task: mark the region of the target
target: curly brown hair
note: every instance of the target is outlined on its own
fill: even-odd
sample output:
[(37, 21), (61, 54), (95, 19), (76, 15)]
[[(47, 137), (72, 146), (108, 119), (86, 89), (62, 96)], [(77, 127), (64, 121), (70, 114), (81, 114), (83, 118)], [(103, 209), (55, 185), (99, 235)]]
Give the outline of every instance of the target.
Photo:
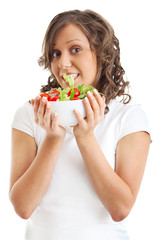
[[(51, 73), (48, 79), (48, 84), (43, 86), (41, 90), (43, 92), (47, 91), (53, 88), (60, 87), (56, 79), (51, 70), (52, 54), (53, 43), (56, 35), (60, 29), (66, 25), (71, 23), (77, 25), (81, 30), (87, 37), (89, 41), (91, 49), (92, 49), (96, 52), (97, 60), (97, 75), (98, 83), (96, 87), (98, 91), (104, 94), (106, 98), (106, 106), (111, 101), (109, 100), (116, 98), (117, 96), (122, 97), (122, 102), (126, 104), (131, 100), (131, 96), (125, 91), (129, 86), (129, 82), (124, 80), (124, 76), (125, 72), (121, 65), (120, 60), (120, 51), (119, 42), (115, 35), (112, 27), (102, 16), (95, 12), (91, 10), (86, 10), (82, 11), (78, 10), (73, 10), (60, 13), (53, 18), (49, 25), (45, 35), (42, 47), (42, 55), (38, 61), (39, 65), (44, 67), (44, 69), (48, 69)], [(108, 111), (108, 107), (106, 107), (105, 113)]]

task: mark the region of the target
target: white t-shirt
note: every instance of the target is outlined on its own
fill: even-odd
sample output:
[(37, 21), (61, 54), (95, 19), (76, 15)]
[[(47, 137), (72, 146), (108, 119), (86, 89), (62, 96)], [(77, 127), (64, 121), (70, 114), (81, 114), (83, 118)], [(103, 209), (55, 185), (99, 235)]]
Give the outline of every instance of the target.
[[(124, 221), (120, 222), (114, 222), (106, 208), (105, 208), (96, 194), (94, 189), (90, 181), (85, 165), (75, 139), (72, 128), (68, 127), (66, 129), (67, 133), (59, 156), (57, 160), (56, 164), (50, 184), (41, 202), (28, 221), (25, 240), (86, 240), (90, 239), (95, 240), (128, 240), (129, 238), (124, 226)], [(112, 100), (109, 104), (109, 112), (105, 115), (104, 120), (99, 123), (95, 129), (95, 136), (107, 160), (112, 168), (115, 169), (115, 152), (118, 141), (123, 137), (128, 134), (140, 131), (144, 131), (149, 132), (149, 125), (145, 114), (140, 105), (124, 105), (116, 100)], [(12, 123), (12, 127), (22, 131), (32, 136), (35, 140), (39, 149), (45, 137), (45, 131), (34, 122), (34, 115), (32, 105), (28, 102), (21, 107), (16, 112)]]

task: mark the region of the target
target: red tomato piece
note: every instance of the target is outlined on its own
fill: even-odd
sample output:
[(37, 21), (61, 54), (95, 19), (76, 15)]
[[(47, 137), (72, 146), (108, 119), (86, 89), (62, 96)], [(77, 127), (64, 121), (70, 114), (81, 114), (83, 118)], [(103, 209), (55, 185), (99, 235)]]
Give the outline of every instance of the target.
[[(74, 97), (78, 97), (80, 95), (80, 91), (76, 88), (74, 88), (75, 93), (74, 96)], [(68, 96), (72, 95), (71, 94), (71, 90), (73, 89), (70, 89), (69, 93), (68, 91)]]
[(60, 97), (56, 95), (52, 97), (51, 97), (49, 101), (56, 101), (60, 99)]
[(50, 93), (51, 94), (55, 94), (59, 95), (61, 93), (59, 91), (55, 90)]
[(44, 97), (46, 97), (48, 101), (50, 100), (50, 96), (46, 93), (41, 93), (40, 95), (41, 99)]

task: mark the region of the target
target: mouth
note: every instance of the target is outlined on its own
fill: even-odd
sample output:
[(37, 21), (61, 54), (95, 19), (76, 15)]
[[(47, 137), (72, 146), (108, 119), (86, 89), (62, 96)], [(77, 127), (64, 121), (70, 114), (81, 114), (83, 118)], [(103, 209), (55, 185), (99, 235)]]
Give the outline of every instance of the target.
[[(74, 78), (74, 81), (78, 78), (79, 74), (73, 73), (66, 73), (67, 76), (70, 76)], [(63, 75), (61, 75), (61, 77), (63, 80), (64, 81), (66, 82), (64, 78), (63, 77)]]

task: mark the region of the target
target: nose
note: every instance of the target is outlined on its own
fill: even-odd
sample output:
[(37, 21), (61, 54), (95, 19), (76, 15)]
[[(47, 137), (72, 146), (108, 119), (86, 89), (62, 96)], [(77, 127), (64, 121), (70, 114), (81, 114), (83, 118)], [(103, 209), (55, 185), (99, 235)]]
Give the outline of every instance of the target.
[(58, 67), (61, 69), (65, 69), (71, 67), (72, 63), (71, 62), (70, 56), (66, 53), (61, 53), (61, 56), (59, 58)]

